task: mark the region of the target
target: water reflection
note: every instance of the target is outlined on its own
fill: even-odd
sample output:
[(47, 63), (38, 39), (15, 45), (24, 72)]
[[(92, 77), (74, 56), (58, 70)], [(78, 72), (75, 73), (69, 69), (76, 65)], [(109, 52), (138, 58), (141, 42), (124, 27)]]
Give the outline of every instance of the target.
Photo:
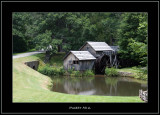
[(139, 89), (147, 90), (147, 83), (142, 83), (138, 81), (134, 81), (134, 79), (125, 78), (119, 77), (100, 77), (96, 76), (94, 77), (76, 78), (75, 76), (74, 78), (68, 77), (63, 77), (53, 78), (53, 86), (51, 90), (57, 92), (65, 93), (69, 94), (86, 95), (98, 95), (115, 96), (138, 96), (139, 94)]

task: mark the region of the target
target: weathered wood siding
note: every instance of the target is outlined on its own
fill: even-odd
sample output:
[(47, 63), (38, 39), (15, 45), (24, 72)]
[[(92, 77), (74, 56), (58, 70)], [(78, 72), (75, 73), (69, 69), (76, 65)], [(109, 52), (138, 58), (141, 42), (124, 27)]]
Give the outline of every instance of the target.
[(77, 60), (78, 62), (78, 60), (71, 52), (65, 59), (63, 65), (65, 70), (72, 69), (74, 66), (75, 70), (79, 70), (79, 64), (73, 64), (73, 60)]
[(81, 71), (88, 70), (92, 70), (94, 66), (94, 60), (84, 60), (79, 62), (79, 68), (80, 66), (79, 70)]
[[(65, 70), (72, 69), (74, 67), (75, 70), (84, 71), (85, 70), (89, 70), (93, 69), (94, 64), (94, 60), (78, 60), (71, 52), (65, 59), (63, 65)], [(73, 64), (74, 59), (75, 60), (80, 62), (77, 64)]]
[(96, 51), (96, 57), (98, 57), (102, 55), (103, 51)]
[(88, 44), (84, 45), (86, 46), (82, 46), (84, 47), (80, 50), (83, 51), (89, 51), (95, 58), (96, 56), (96, 51)]

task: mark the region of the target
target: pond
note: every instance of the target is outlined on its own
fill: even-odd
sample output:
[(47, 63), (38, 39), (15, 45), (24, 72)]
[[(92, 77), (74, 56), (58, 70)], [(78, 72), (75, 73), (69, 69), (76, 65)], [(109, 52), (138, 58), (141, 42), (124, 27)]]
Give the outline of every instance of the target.
[(53, 85), (51, 89), (52, 91), (57, 92), (69, 94), (82, 95), (94, 95), (111, 96), (138, 96), (139, 94), (139, 89), (147, 90), (147, 82), (141, 81), (133, 78), (121, 77), (105, 77), (102, 75), (96, 75), (93, 77), (54, 77), (53, 80)]

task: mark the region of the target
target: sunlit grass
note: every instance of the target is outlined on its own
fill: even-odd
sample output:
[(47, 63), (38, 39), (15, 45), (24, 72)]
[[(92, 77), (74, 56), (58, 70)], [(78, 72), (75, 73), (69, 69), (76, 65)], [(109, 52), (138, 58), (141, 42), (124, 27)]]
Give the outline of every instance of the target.
[(130, 73), (130, 74), (126, 76), (131, 77), (143, 80), (147, 81), (148, 80), (148, 76), (147, 73), (143, 73), (142, 69), (137, 67), (132, 67), (128, 68), (125, 68), (117, 69), (118, 72), (125, 72)]
[(120, 72), (127, 72), (135, 74), (141, 70), (130, 68), (123, 68), (121, 69), (116, 69)]

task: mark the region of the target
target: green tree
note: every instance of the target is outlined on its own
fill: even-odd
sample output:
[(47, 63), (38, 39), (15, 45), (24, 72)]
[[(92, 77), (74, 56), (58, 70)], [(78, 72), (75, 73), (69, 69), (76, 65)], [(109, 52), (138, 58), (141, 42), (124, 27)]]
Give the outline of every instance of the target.
[[(14, 12), (13, 15), (13, 51), (18, 52), (25, 51), (35, 47), (35, 45), (37, 49), (42, 49), (46, 50), (46, 57), (49, 57), (59, 51), (60, 46), (67, 52), (70, 50), (77, 50), (87, 41), (103, 41), (110, 45), (120, 45), (120, 54), (121, 54), (120, 58), (129, 63), (133, 63), (134, 66), (139, 64), (146, 65), (147, 61), (147, 29), (148, 25), (147, 18), (148, 17), (147, 13), (116, 13), (94, 12), (90, 13), (86, 12), (31, 12)], [(134, 50), (137, 49), (139, 50)]]
[(136, 42), (135, 40), (131, 39), (130, 38), (130, 43), (127, 45), (130, 46), (132, 52), (131, 53), (131, 57), (133, 57), (133, 59), (141, 63), (142, 66), (147, 66), (147, 44), (146, 44), (142, 42)]
[(120, 28), (120, 23), (122, 19), (121, 18), (122, 13), (106, 13), (106, 15), (105, 19), (103, 19), (101, 23), (103, 24), (103, 30), (105, 34), (105, 41), (110, 45), (116, 45), (117, 43), (118, 35), (118, 31)]
[[(27, 45), (24, 34), (25, 34), (25, 27), (24, 23), (25, 17), (20, 13), (13, 13), (13, 27), (12, 31), (13, 41), (13, 52), (17, 52), (26, 51), (27, 49)], [(19, 47), (22, 46), (21, 48)]]
[(36, 47), (36, 49), (41, 50), (42, 49), (46, 51), (46, 55), (45, 62), (48, 62), (53, 54), (57, 53), (58, 49), (58, 44), (59, 46), (62, 42), (63, 41), (59, 39), (55, 39), (55, 37), (53, 40), (52, 36), (51, 38), (52, 32), (47, 30), (44, 32), (46, 33), (40, 34), (39, 35), (35, 37)]
[(30, 22), (32, 22), (31, 18), (30, 13), (24, 12), (14, 12), (13, 15), (13, 24), (12, 28), (13, 26), (12, 30), (13, 42), (13, 52), (21, 52), (26, 51), (34, 47), (32, 39), (30, 35), (26, 33), (28, 32), (27, 31), (31, 28), (28, 27), (33, 23)]
[(33, 22), (32, 18), (31, 13), (25, 12), (15, 12), (12, 14), (13, 18), (12, 29), (13, 43), (13, 52), (21, 52), (26, 51), (30, 49), (34, 48), (34, 43), (31, 35), (33, 35), (30, 33), (35, 33), (31, 31), (31, 28), (30, 28)]
[[(147, 13), (125, 13), (121, 16), (123, 16), (123, 19), (121, 23), (121, 28), (119, 32), (120, 36), (119, 37), (119, 44), (120, 48), (121, 60), (125, 60), (125, 65), (129, 66), (138, 65), (142, 63), (144, 64), (142, 65), (146, 65), (147, 53), (147, 25), (148, 27), (147, 18)], [(126, 64), (127, 63), (129, 64)]]

